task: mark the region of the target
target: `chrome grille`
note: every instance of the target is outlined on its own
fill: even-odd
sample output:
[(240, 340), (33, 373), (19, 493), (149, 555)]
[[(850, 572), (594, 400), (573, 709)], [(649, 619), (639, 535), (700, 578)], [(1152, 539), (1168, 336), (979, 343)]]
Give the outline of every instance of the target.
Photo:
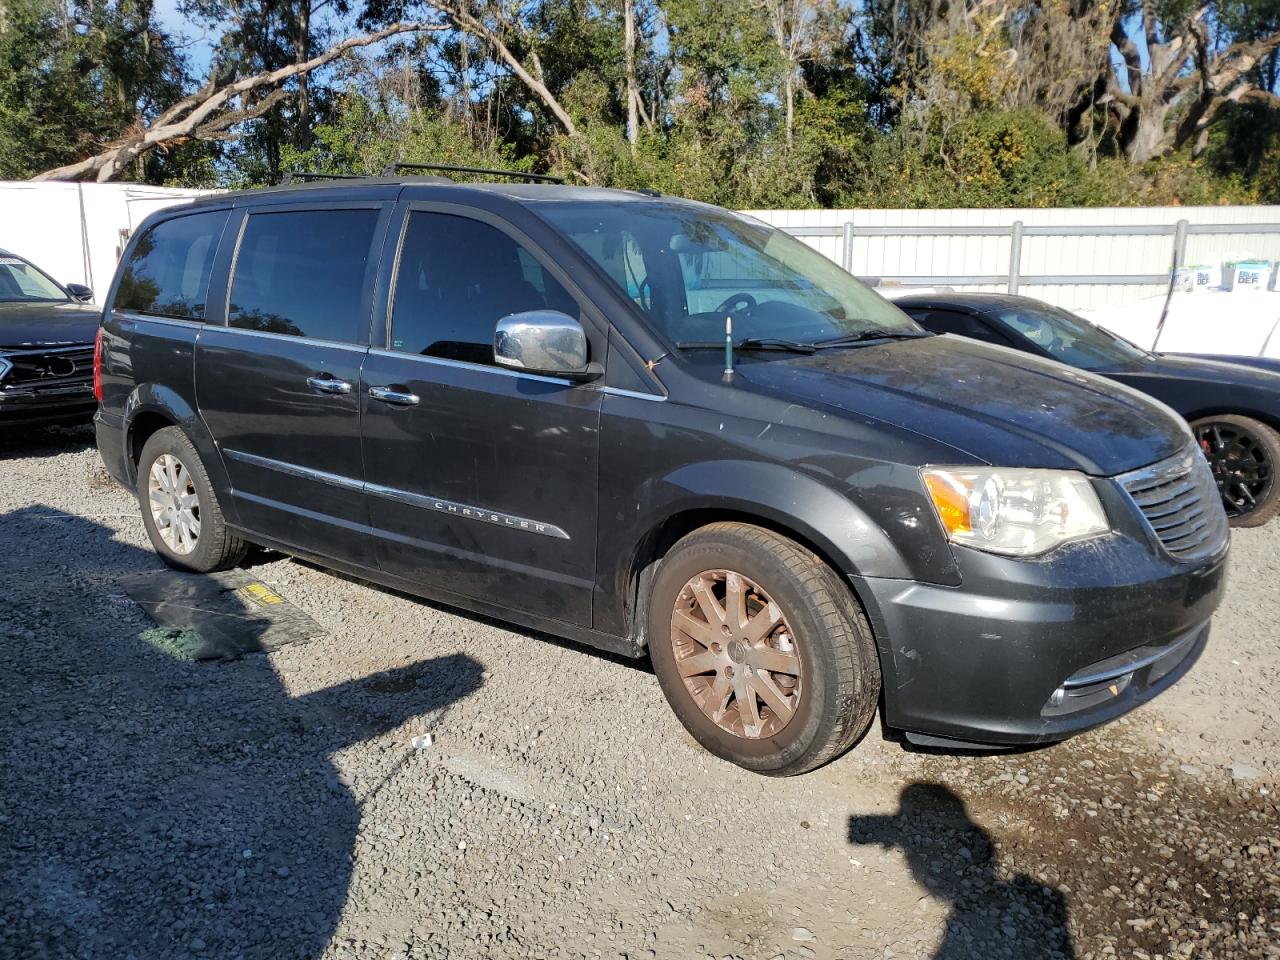
[(0, 389), (13, 386), (34, 388), (59, 387), (91, 380), (93, 365), (93, 346), (76, 346), (67, 348), (31, 349), (8, 351), (0, 350), (0, 357), (8, 362), (4, 375), (0, 379)]
[(1198, 449), (1193, 446), (1171, 458), (1116, 478), (1141, 512), (1149, 530), (1171, 556), (1181, 560), (1192, 561), (1216, 554), (1227, 541), (1229, 530), (1220, 495), (1207, 462)]

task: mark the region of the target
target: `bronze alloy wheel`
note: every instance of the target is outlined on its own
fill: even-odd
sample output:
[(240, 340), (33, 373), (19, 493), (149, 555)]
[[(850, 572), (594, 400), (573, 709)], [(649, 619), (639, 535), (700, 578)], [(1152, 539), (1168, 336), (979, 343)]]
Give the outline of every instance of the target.
[(777, 736), (795, 716), (804, 694), (803, 672), (794, 634), (780, 608), (757, 583), (732, 570), (706, 570), (688, 580), (677, 596), (671, 619), (671, 643), (677, 668), (687, 690), (702, 712), (723, 730), (739, 738), (758, 739)]

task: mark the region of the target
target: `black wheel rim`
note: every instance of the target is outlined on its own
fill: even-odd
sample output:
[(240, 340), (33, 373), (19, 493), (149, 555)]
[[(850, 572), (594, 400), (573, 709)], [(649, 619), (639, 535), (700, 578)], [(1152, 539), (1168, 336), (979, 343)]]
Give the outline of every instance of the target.
[(1195, 436), (1210, 466), (1229, 518), (1246, 516), (1268, 497), (1274, 478), (1274, 468), (1260, 440), (1250, 431), (1235, 424), (1208, 420), (1194, 427)]

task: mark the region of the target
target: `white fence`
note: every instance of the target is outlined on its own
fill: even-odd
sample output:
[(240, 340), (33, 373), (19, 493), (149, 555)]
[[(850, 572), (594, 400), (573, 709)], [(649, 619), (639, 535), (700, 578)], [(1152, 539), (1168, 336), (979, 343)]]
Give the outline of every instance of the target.
[(1216, 207), (906, 210), (769, 210), (748, 212), (799, 237), (860, 277), (908, 286), (949, 286), (959, 290), (1001, 291), (1010, 290), (1072, 308), (1086, 309), (1133, 301), (1165, 292), (1176, 249), (1182, 265), (1209, 264), (1244, 257), (1280, 260), (1280, 206)]
[[(753, 215), (797, 235), (860, 277), (910, 285), (948, 286), (964, 290), (1015, 290), (1068, 307), (1084, 309), (1131, 302), (1164, 292), (1175, 249), (1182, 249), (1182, 264), (1210, 264), (1238, 256), (1280, 260), (1280, 206), (1197, 207), (915, 210), (750, 210)], [(123, 184), (0, 182), (0, 246), (29, 258), (62, 282), (84, 283), (104, 295), (125, 240), (147, 214), (162, 207), (188, 202), (206, 192)]]
[(99, 302), (109, 286), (120, 254), (130, 233), (151, 211), (191, 200), (208, 191), (180, 190), (129, 184), (84, 184), (53, 182), (0, 182), (0, 247), (31, 261), (62, 283), (82, 283), (92, 288)]

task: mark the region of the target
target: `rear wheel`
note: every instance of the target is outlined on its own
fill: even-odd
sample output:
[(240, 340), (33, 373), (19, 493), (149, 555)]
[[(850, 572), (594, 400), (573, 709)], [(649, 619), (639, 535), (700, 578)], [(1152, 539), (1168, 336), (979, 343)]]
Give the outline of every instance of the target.
[(669, 551), (654, 580), (649, 606), (649, 650), (661, 686), (676, 715), (700, 744), (717, 756), (760, 773), (782, 776), (807, 772), (841, 755), (865, 732), (876, 712), (881, 677), (873, 637), (861, 608), (839, 577), (811, 552), (773, 531), (739, 523), (716, 523), (687, 535)]
[(154, 549), (171, 567), (194, 572), (210, 572), (236, 566), (245, 556), (247, 545), (228, 531), (205, 468), (189, 438), (177, 426), (156, 431), (145, 443), (138, 462), (137, 493), (145, 527)]
[(1280, 460), (1280, 435), (1268, 425), (1244, 416), (1224, 414), (1196, 420), (1191, 424), (1195, 437), (1210, 465), (1231, 525), (1238, 527), (1255, 527), (1266, 523), (1280, 513), (1280, 484), (1275, 475)]

